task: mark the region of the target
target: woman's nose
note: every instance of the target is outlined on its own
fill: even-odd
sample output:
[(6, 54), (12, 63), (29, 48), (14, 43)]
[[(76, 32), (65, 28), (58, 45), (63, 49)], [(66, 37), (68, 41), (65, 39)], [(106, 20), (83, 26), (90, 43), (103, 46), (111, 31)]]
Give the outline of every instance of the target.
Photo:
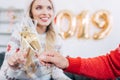
[(47, 9), (43, 9), (42, 13), (44, 14), (48, 14), (48, 10)]

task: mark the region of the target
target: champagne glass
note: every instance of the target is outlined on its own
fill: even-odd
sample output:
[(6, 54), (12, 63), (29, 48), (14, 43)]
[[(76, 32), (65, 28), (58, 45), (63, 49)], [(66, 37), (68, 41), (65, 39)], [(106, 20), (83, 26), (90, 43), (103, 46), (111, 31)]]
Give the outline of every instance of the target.
[[(27, 75), (31, 77), (31, 76), (35, 74), (32, 74), (35, 72), (36, 66), (33, 59), (35, 55), (34, 53), (40, 53), (41, 51), (41, 46), (38, 38), (38, 34), (36, 30), (36, 28), (37, 22), (34, 20), (33, 20), (30, 18), (25, 17), (22, 21), (21, 25), (21, 29), (22, 28), (20, 33), (21, 39), (21, 44), (20, 42), (21, 46), (21, 51), (23, 54), (26, 50), (27, 52), (27, 60), (25, 64), (26, 65), (22, 65), (24, 66), (23, 70), (26, 71)], [(32, 69), (31, 67), (32, 65)]]
[(25, 42), (28, 47), (36, 53), (36, 52), (40, 52), (41, 47), (40, 44), (39, 40), (38, 39), (38, 34), (36, 30), (37, 21), (33, 20), (30, 18), (24, 18), (23, 21), (22, 29), (21, 34), (21, 39)]

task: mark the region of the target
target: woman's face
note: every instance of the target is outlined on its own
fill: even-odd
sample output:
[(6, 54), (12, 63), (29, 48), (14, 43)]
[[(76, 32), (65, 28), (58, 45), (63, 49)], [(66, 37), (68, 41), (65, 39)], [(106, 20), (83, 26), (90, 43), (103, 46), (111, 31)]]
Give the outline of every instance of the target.
[(52, 19), (53, 19), (54, 11), (52, 3), (48, 0), (35, 0), (32, 6), (31, 12), (33, 17), (33, 19), (37, 20), (38, 22), (38, 26), (46, 27), (47, 26), (51, 23)]

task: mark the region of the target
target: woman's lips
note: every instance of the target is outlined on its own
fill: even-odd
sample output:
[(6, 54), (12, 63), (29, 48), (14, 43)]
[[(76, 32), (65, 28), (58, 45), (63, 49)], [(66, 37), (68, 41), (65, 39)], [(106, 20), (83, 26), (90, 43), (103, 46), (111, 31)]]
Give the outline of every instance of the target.
[(49, 18), (40, 18), (41, 21), (46, 22), (47, 22)]

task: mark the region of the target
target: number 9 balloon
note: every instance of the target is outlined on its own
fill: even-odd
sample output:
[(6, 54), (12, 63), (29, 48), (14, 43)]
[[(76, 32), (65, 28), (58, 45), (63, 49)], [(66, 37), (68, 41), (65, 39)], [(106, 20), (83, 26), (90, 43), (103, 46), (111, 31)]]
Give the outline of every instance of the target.
[(94, 34), (93, 37), (95, 39), (102, 39), (103, 38), (110, 32), (111, 28), (111, 17), (109, 12), (105, 10), (101, 10), (99, 11), (98, 11), (94, 14), (93, 15), (91, 19), (92, 19), (92, 23), (97, 27), (101, 29), (101, 31), (99, 32)]

